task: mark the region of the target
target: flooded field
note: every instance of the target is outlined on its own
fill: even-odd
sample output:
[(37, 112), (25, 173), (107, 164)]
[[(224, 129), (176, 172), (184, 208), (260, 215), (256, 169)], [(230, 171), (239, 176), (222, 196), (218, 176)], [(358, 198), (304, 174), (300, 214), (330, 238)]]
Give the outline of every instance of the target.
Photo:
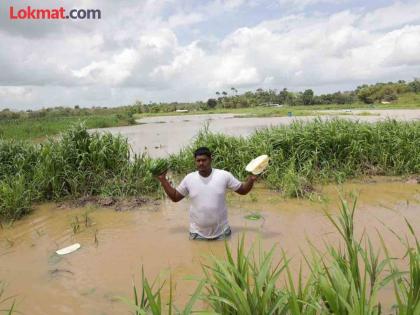
[[(275, 117), (239, 117), (233, 114), (214, 114), (210, 115), (197, 115), (165, 116), (147, 117), (137, 121), (139, 125), (133, 126), (99, 129), (100, 132), (109, 131), (114, 134), (120, 134), (127, 138), (135, 153), (148, 152), (151, 157), (160, 157), (175, 153), (189, 144), (206, 122), (209, 122), (209, 130), (213, 132), (220, 132), (227, 135), (238, 136), (247, 136), (256, 130), (270, 126), (285, 125), (292, 123), (294, 120), (303, 121), (313, 120), (317, 116)], [(411, 120), (420, 120), (420, 110), (353, 110), (349, 112), (333, 110), (335, 111), (320, 111), (322, 119), (327, 119), (333, 117), (338, 117), (346, 119), (357, 120), (365, 122), (374, 122), (390, 118), (406, 121)]]
[[(129, 314), (129, 307), (117, 300), (118, 296), (131, 297), (131, 282), (134, 275), (138, 285), (143, 264), (147, 276), (151, 279), (159, 275), (166, 280), (171, 272), (175, 284), (175, 304), (182, 306), (197, 284), (185, 278), (190, 275), (201, 275), (201, 262), (205, 262), (208, 255), (213, 254), (223, 257), (223, 242), (188, 241), (188, 200), (175, 204), (165, 200), (156, 204), (152, 203), (130, 211), (118, 212), (112, 209), (92, 206), (77, 208), (50, 203), (36, 206), (34, 212), (10, 227), (4, 227), (0, 231), (0, 279), (8, 283), (7, 295), (17, 295), (17, 309), (25, 314), (39, 315), (52, 314), (75, 314), (86, 315)], [(264, 249), (275, 244), (293, 258), (292, 268), (297, 271), (301, 257), (300, 250), (308, 252), (307, 238), (321, 249), (324, 239), (336, 243), (337, 235), (325, 217), (323, 209), (335, 213), (338, 209), (338, 190), (336, 186), (325, 186), (319, 189), (319, 194), (308, 200), (285, 200), (276, 192), (257, 186), (249, 196), (228, 195), (229, 216), (233, 234), (230, 244), (235, 245), (242, 232), (246, 234), (247, 248), (254, 239), (262, 239)], [(374, 179), (368, 182), (355, 182), (344, 185), (341, 189), (346, 192), (357, 192), (359, 196), (356, 218), (356, 230), (359, 236), (365, 230), (371, 236), (374, 246), (380, 247), (376, 229), (382, 234), (390, 252), (397, 257), (403, 256), (403, 247), (388, 228), (403, 236), (407, 234), (404, 216), (420, 234), (420, 186), (413, 181), (409, 182), (393, 181), (389, 179)], [(58, 257), (54, 251), (76, 242), (81, 243), (81, 249), (69, 255)], [(264, 218), (254, 221), (246, 220), (245, 215), (259, 213)]]

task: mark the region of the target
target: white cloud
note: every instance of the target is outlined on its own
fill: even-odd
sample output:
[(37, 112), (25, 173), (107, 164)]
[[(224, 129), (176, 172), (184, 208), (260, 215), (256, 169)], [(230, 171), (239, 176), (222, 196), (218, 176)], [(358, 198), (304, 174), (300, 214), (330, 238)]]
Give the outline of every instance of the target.
[[(259, 87), (296, 89), (311, 87), (318, 91), (331, 91), (339, 85), (352, 88), (356, 85), (367, 82), (407, 79), (417, 76), (420, 70), (420, 27), (413, 12), (418, 12), (418, 3), (398, 2), (370, 12), (360, 9), (348, 9), (329, 15), (320, 12), (292, 14), (250, 25), (246, 23), (220, 38), (203, 34), (200, 23), (209, 22), (218, 14), (235, 14), (235, 10), (241, 10), (259, 0), (216, 1), (201, 5), (188, 0), (181, 6), (174, 0), (122, 1), (119, 7), (113, 1), (85, 0), (83, 6), (103, 8), (107, 18), (99, 22), (76, 23), (51, 32), (47, 26), (37, 29), (35, 36), (30, 30), (5, 28), (0, 31), (0, 69), (0, 107), (10, 107), (12, 103), (25, 107), (65, 105), (116, 105), (130, 103), (136, 99), (161, 101), (206, 99), (218, 90), (228, 89), (233, 86), (239, 89), (251, 89)], [(181, 29), (194, 30), (196, 38), (184, 40)]]
[[(163, 80), (167, 80), (178, 79), (176, 78), (182, 75), (186, 68), (195, 68), (197, 65), (197, 70), (200, 70), (200, 65), (205, 57), (205, 53), (202, 49), (198, 47), (196, 42), (195, 42), (183, 48), (179, 47), (172, 47), (178, 51), (170, 64), (165, 64), (157, 66), (152, 72), (151, 76), (156, 79), (156, 81)], [(192, 78), (190, 74), (190, 78), (185, 78), (191, 80)]]
[(416, 26), (407, 26), (403, 28), (389, 33), (384, 39), (385, 42), (388, 46), (391, 51), (384, 60), (384, 64), (392, 66), (405, 65), (420, 65), (420, 25)]
[(9, 100), (10, 102), (17, 101), (26, 101), (31, 100), (32, 96), (32, 89), (27, 87), (15, 86), (0, 86), (0, 99), (4, 98), (5, 99)]
[(361, 20), (361, 27), (371, 30), (377, 30), (393, 28), (399, 26), (416, 22), (420, 22), (420, 2), (418, 1), (409, 3), (397, 2), (393, 4), (386, 7), (380, 8), (371, 12), (367, 13)]
[(181, 26), (186, 26), (200, 22), (204, 20), (204, 18), (201, 14), (195, 13), (186, 13), (188, 14), (183, 13), (179, 13), (172, 16), (168, 19), (168, 25), (173, 28)]
[(345, 3), (349, 1), (347, 0), (278, 0), (278, 2), (281, 6), (283, 8), (290, 12), (293, 11), (299, 11), (304, 9), (309, 6), (317, 4), (334, 4)]
[(111, 61), (105, 61), (97, 62), (95, 61), (87, 66), (79, 70), (73, 70), (72, 72), (74, 76), (80, 79), (87, 79), (85, 83), (103, 83), (107, 85), (118, 85), (130, 76), (133, 67), (136, 62), (137, 58), (137, 54), (135, 50), (131, 49), (126, 49), (112, 57)]
[[(240, 60), (241, 69), (255, 69), (252, 78), (262, 83), (267, 83), (266, 77), (272, 85), (294, 87), (310, 86), (314, 87), (330, 85), (335, 83), (352, 82), (362, 83), (368, 81), (406, 78), (420, 69), (420, 26), (407, 26), (396, 30), (381, 32), (371, 32), (363, 27), (359, 22), (365, 16), (361, 13), (353, 13), (349, 11), (343, 11), (327, 17), (317, 17), (293, 16), (288, 18), (264, 22), (252, 28), (242, 28), (229, 35), (221, 44), (222, 51), (220, 55), (227, 56), (231, 55)], [(240, 73), (238, 68), (221, 76), (225, 80), (219, 82), (234, 82), (234, 77)], [(239, 86), (248, 82), (237, 81)], [(235, 69), (235, 65), (230, 65), (227, 69)], [(250, 80), (255, 87), (259, 84)], [(284, 27), (287, 23), (292, 27)]]
[(208, 83), (208, 87), (215, 89), (227, 88), (233, 86), (238, 86), (242, 87), (251, 86), (259, 83), (261, 79), (257, 69), (253, 64), (248, 62), (246, 55), (236, 54), (238, 55), (233, 54), (233, 55), (224, 57), (219, 59), (220, 63), (216, 65), (215, 69), (212, 74)]
[(215, 0), (213, 1), (209, 1), (207, 5), (203, 6), (207, 9), (204, 10), (209, 10), (210, 8), (213, 10), (217, 9), (218, 10), (232, 10), (241, 6), (245, 4), (251, 0)]

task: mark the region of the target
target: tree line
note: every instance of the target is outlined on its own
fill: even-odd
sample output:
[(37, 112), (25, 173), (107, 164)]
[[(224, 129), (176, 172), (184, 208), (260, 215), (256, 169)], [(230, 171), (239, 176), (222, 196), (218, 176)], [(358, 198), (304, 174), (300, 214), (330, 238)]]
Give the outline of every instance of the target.
[(84, 116), (113, 114), (119, 116), (132, 118), (134, 114), (143, 113), (158, 113), (173, 112), (177, 110), (187, 110), (191, 111), (206, 110), (217, 108), (243, 108), (261, 106), (283, 105), (290, 106), (332, 104), (350, 104), (358, 102), (369, 104), (384, 102), (395, 102), (401, 94), (410, 93), (420, 93), (420, 79), (417, 78), (409, 82), (402, 80), (395, 82), (369, 84), (364, 84), (351, 91), (339, 91), (331, 93), (316, 95), (312, 89), (296, 92), (290, 91), (286, 88), (280, 89), (270, 89), (266, 90), (259, 88), (254, 91), (250, 91), (240, 94), (236, 88), (232, 87), (227, 91), (217, 91), (214, 98), (209, 98), (207, 102), (201, 101), (192, 102), (188, 103), (184, 102), (167, 102), (155, 103), (151, 102), (148, 104), (138, 101), (131, 105), (124, 106), (113, 108), (102, 107), (82, 108), (76, 104), (74, 107), (63, 107), (45, 108), (40, 110), (12, 111), (6, 108), (0, 111), (0, 120), (36, 118), (72, 116)]
[(279, 91), (274, 89), (264, 90), (260, 88), (254, 92), (250, 91), (238, 95), (236, 88), (231, 88), (233, 93), (229, 93), (225, 91), (220, 92), (216, 92), (216, 98), (211, 98), (206, 102), (209, 108), (219, 107), (226, 108), (234, 108), (249, 107), (265, 105), (285, 105), (290, 106), (309, 105), (332, 104), (351, 104), (357, 102), (362, 102), (366, 104), (371, 104), (379, 102), (389, 102), (396, 101), (399, 95), (410, 92), (416, 93), (420, 93), (420, 79), (415, 79), (409, 82), (402, 80), (396, 82), (378, 83), (369, 85), (365, 84), (357, 87), (356, 90), (316, 95), (312, 89), (307, 89), (303, 91), (295, 92), (289, 91), (286, 87)]
[(269, 106), (282, 105), (289, 106), (341, 104), (351, 104), (359, 102), (366, 104), (370, 104), (384, 102), (392, 102), (398, 100), (399, 95), (411, 92), (414, 93), (420, 93), (420, 78), (409, 82), (402, 80), (395, 82), (368, 84), (362, 85), (351, 91), (339, 91), (331, 93), (316, 95), (312, 89), (297, 92), (289, 91), (286, 87), (280, 90), (272, 89), (265, 90), (260, 87), (254, 91), (248, 91), (239, 95), (237, 88), (233, 87), (226, 91), (217, 91), (214, 98), (210, 98), (205, 102), (199, 101), (192, 103), (180, 103), (176, 102), (168, 103), (156, 103), (144, 104), (137, 101), (136, 106), (139, 113), (146, 113), (171, 112), (182, 109), (191, 110), (206, 110), (218, 108), (243, 108), (261, 106)]

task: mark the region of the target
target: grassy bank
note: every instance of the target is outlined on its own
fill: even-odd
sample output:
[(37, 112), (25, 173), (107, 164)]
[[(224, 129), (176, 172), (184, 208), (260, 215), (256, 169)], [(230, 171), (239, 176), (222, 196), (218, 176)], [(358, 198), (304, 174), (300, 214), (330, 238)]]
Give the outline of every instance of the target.
[(107, 109), (100, 108), (88, 109), (53, 108), (30, 112), (22, 112), (0, 111), (0, 138), (6, 139), (25, 140), (29, 140), (35, 142), (40, 142), (45, 141), (47, 137), (56, 135), (69, 129), (71, 125), (83, 122), (87, 128), (103, 128), (135, 124), (133, 117), (133, 109), (130, 107), (118, 107), (120, 108)]
[(4, 122), (0, 122), (0, 137), (5, 139), (28, 140), (39, 142), (45, 141), (48, 136), (53, 136), (65, 131), (74, 123), (83, 122), (88, 129), (97, 128), (103, 128), (129, 125), (135, 123), (130, 121), (128, 117), (118, 117), (115, 115), (108, 115), (104, 116), (95, 116), (83, 118), (77, 117), (42, 118), (29, 120), (25, 119), (21, 120), (11, 120)]
[(224, 109), (224, 108), (208, 110), (202, 110), (192, 111), (185, 113), (170, 112), (160, 113), (155, 113), (133, 114), (134, 119), (139, 119), (147, 117), (172, 116), (204, 115), (219, 114), (229, 114), (238, 115), (238, 117), (286, 117), (290, 113), (294, 116), (322, 116), (327, 114), (321, 111), (330, 110), (341, 110), (345, 109), (356, 110), (364, 110), (372, 112), (375, 116), (375, 110), (384, 109), (420, 109), (420, 100), (419, 103), (408, 106), (397, 106), (394, 104), (380, 104), (374, 105), (354, 104), (346, 106), (340, 105), (324, 105), (302, 106), (269, 107), (256, 107), (233, 109)]
[(202, 109), (198, 107), (190, 110), (186, 113), (181, 113), (173, 111), (167, 112), (150, 112), (132, 115), (136, 119), (141, 119), (142, 117), (159, 116), (169, 116), (205, 114), (219, 114), (228, 113), (240, 115), (244, 115), (246, 117), (276, 117), (287, 116), (290, 111), (294, 117), (295, 116), (322, 115), (316, 111), (329, 110), (341, 110), (345, 109), (362, 110), (367, 110), (371, 111), (377, 109), (420, 109), (420, 94), (412, 93), (406, 93), (401, 95), (399, 99), (389, 104), (375, 103), (371, 104), (367, 104), (360, 102), (356, 102), (349, 104), (330, 104), (308, 105), (303, 105), (276, 107), (259, 106), (240, 108), (226, 108)]
[[(163, 286), (151, 285), (143, 273), (141, 294), (133, 284), (134, 300), (122, 299), (132, 307), (136, 314), (194, 314), (196, 301), (201, 300), (207, 307), (206, 314), (250, 315), (282, 314), (301, 315), (322, 315), (326, 314), (345, 315), (378, 315), (385, 314), (414, 315), (420, 313), (420, 246), (412, 227), (407, 221), (410, 240), (401, 237), (401, 246), (407, 249), (404, 258), (397, 258), (389, 252), (380, 234), (378, 236), (382, 243), (382, 248), (374, 248), (370, 238), (367, 234), (356, 235), (354, 229), (354, 218), (356, 206), (356, 200), (350, 205), (343, 199), (339, 216), (334, 218), (330, 213), (325, 214), (341, 239), (339, 244), (326, 243), (322, 249), (312, 247), (311, 253), (303, 253), (305, 262), (300, 262), (300, 273), (292, 275), (290, 264), (299, 264), (295, 259), (289, 258), (285, 252), (274, 247), (266, 253), (262, 251), (261, 246), (246, 251), (243, 238), (239, 241), (235, 252), (225, 243), (225, 258), (211, 257), (209, 263), (203, 264), (203, 276), (187, 304), (180, 310), (174, 306), (172, 284), (170, 282), (169, 302), (163, 301), (161, 293)], [(381, 301), (380, 293), (392, 287), (392, 300)], [(400, 270), (397, 266), (397, 262), (407, 266), (405, 270)], [(274, 258), (279, 250), (281, 259)], [(392, 305), (392, 309), (385, 309), (384, 305)]]
[(248, 138), (234, 137), (218, 134), (213, 134), (204, 130), (199, 134), (194, 143), (177, 154), (170, 157), (171, 168), (178, 173), (185, 173), (194, 169), (194, 163), (191, 157), (195, 148), (201, 146), (208, 146), (214, 153), (214, 166), (231, 171), (235, 175), (243, 179), (246, 175), (245, 167), (251, 158), (263, 154), (269, 154), (271, 161), (269, 167), (262, 177), (271, 189), (279, 189), (288, 196), (302, 196), (311, 190), (314, 183), (320, 183), (332, 181), (341, 182), (349, 178), (364, 175), (397, 175), (420, 174), (420, 122), (399, 122), (390, 120), (373, 124), (354, 122), (336, 119), (324, 122), (319, 120), (307, 123), (296, 122), (289, 126), (264, 129), (255, 133)]
[(120, 197), (150, 194), (157, 191), (158, 184), (149, 171), (151, 159), (145, 156), (132, 155), (127, 140), (110, 134), (102, 135), (88, 133), (85, 127), (77, 126), (64, 133), (59, 139), (51, 139), (40, 145), (33, 145), (26, 142), (7, 140), (0, 140), (0, 219), (7, 220), (14, 220), (25, 214), (30, 210), (33, 201), (60, 200), (66, 198), (76, 198), (81, 196), (92, 195), (115, 196)]
[[(181, 175), (194, 170), (193, 150), (199, 146), (207, 146), (214, 152), (214, 167), (228, 170), (243, 180), (247, 175), (244, 169), (251, 158), (261, 154), (268, 154), (271, 159), (269, 167), (261, 177), (269, 188), (280, 190), (285, 196), (300, 197), (311, 191), (314, 184), (333, 181), (341, 182), (349, 178), (364, 175), (403, 175), (420, 173), (420, 123), (389, 121), (372, 124), (354, 122), (343, 120), (333, 120), (325, 122), (317, 120), (309, 123), (295, 123), (289, 126), (265, 129), (255, 133), (248, 138), (238, 138), (202, 131), (192, 145), (184, 149), (178, 154), (168, 158), (171, 170)], [(31, 208), (32, 203), (38, 201), (57, 200), (92, 195), (124, 197), (155, 194), (160, 188), (150, 171), (152, 160), (146, 156), (133, 155), (126, 139), (108, 134), (88, 134), (86, 127), (76, 126), (56, 139), (51, 139), (38, 145), (12, 140), (0, 140), (0, 220), (15, 220), (27, 213)]]

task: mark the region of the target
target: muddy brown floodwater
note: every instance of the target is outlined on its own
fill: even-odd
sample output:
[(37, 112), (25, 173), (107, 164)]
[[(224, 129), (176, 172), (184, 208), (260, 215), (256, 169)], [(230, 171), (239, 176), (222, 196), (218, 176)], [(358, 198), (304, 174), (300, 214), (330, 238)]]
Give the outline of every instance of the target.
[[(55, 203), (38, 205), (33, 213), (10, 227), (4, 227), (0, 232), (0, 279), (8, 283), (7, 295), (17, 295), (17, 309), (25, 314), (37, 315), (54, 314), (104, 315), (109, 314), (129, 314), (130, 308), (117, 300), (118, 296), (131, 297), (131, 283), (133, 275), (138, 286), (142, 264), (147, 275), (151, 279), (159, 275), (161, 279), (168, 279), (170, 272), (175, 283), (175, 305), (182, 306), (194, 290), (196, 282), (186, 279), (190, 275), (201, 275), (200, 262), (204, 262), (210, 253), (223, 258), (224, 242), (188, 241), (188, 200), (175, 204), (164, 200), (160, 205), (147, 205), (131, 211), (117, 212), (111, 209), (90, 207), (73, 209), (58, 207)], [(339, 206), (337, 186), (323, 186), (319, 195), (311, 200), (285, 200), (277, 193), (258, 185), (252, 194), (244, 197), (228, 194), (229, 216), (233, 234), (230, 244), (235, 245), (242, 232), (246, 234), (247, 248), (254, 239), (260, 238), (265, 249), (275, 244), (286, 251), (289, 257), (294, 257), (292, 267), (296, 272), (301, 258), (300, 249), (304, 252), (308, 250), (307, 239), (321, 248), (324, 240), (337, 242), (337, 235), (322, 213), (324, 208), (336, 214)], [(381, 232), (391, 253), (399, 257), (403, 256), (403, 248), (397, 239), (384, 227), (383, 223), (401, 235), (407, 234), (404, 216), (408, 219), (418, 234), (420, 225), (420, 185), (380, 179), (369, 183), (348, 183), (340, 188), (345, 192), (355, 191), (360, 194), (356, 216), (356, 231), (359, 236), (365, 229), (371, 237), (374, 245), (379, 247), (376, 229)], [(76, 242), (81, 243), (81, 249), (66, 256), (54, 255), (55, 250)], [(244, 215), (259, 212), (265, 220), (252, 221), (246, 220)], [(79, 231), (74, 235), (75, 216), (80, 220)], [(87, 212), (89, 217), (88, 228), (82, 218)], [(393, 295), (390, 289), (387, 295)]]

